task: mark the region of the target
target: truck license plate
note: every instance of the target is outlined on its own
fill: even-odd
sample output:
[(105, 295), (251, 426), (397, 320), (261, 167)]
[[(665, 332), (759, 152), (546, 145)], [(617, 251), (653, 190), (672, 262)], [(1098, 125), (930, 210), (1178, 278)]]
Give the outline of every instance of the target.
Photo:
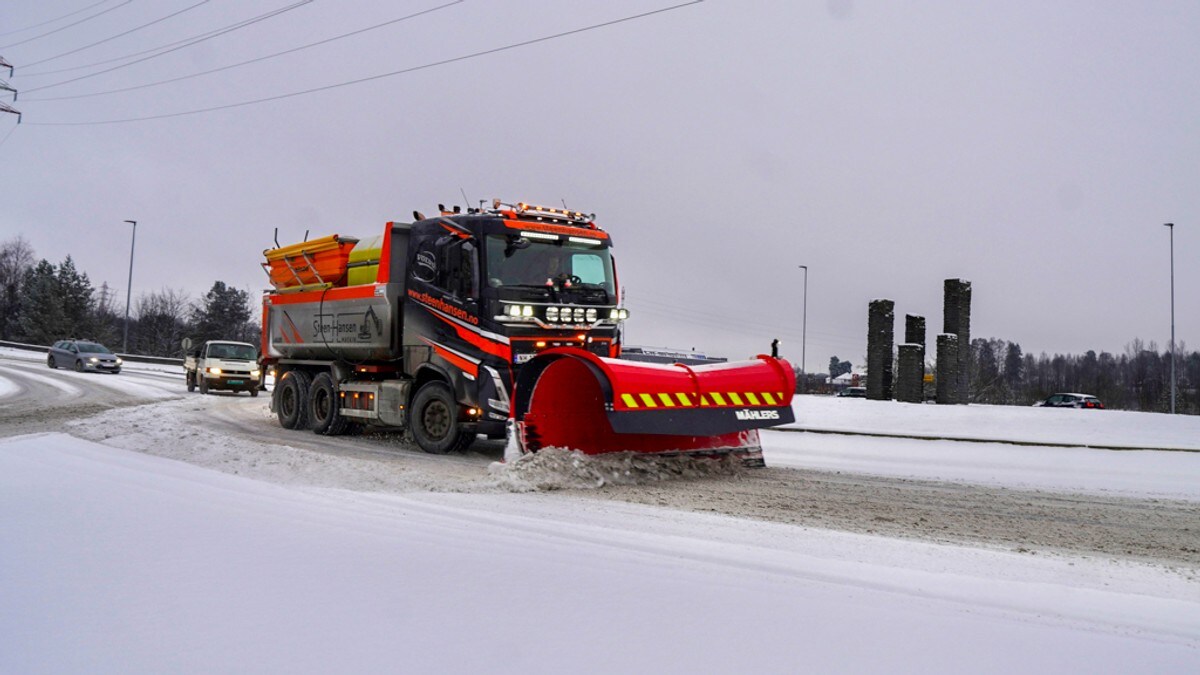
[(228, 383), (234, 385), (240, 385), (244, 384), (244, 380), (229, 380)]
[(514, 363), (518, 364), (522, 364), (531, 360), (535, 355), (534, 353), (523, 353), (519, 354), (514, 354)]

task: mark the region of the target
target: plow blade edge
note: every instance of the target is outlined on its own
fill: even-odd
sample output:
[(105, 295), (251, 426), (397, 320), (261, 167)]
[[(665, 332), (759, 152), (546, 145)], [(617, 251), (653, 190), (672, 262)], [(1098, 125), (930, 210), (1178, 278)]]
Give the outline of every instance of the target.
[(764, 356), (748, 361), (700, 366), (652, 364), (600, 357), (577, 348), (548, 349), (523, 367), (517, 381), (513, 412), (519, 444), (526, 453), (549, 447), (576, 450), (591, 454), (626, 451), (662, 454), (720, 455), (733, 453), (751, 464), (761, 464), (761, 448), (757, 429), (794, 422), (791, 405), (796, 376), (787, 361)]

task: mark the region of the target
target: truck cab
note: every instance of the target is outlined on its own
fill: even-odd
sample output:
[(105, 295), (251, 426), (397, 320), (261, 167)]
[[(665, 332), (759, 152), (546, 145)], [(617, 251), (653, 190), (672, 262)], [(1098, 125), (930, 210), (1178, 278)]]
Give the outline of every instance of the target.
[(421, 381), (436, 374), (454, 385), (456, 400), (467, 406), (480, 432), (499, 437), (510, 411), (509, 396), (521, 367), (540, 352), (557, 347), (572, 346), (606, 357), (616, 357), (620, 351), (619, 324), (627, 314), (620, 307), (610, 236), (583, 214), (519, 204), (507, 211), (442, 217), (415, 222), (411, 231), (403, 342), (408, 351), (410, 372)]

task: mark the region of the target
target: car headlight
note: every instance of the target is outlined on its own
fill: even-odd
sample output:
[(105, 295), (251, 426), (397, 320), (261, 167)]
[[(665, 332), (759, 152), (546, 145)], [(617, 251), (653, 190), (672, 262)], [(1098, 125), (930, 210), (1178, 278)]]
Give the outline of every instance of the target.
[(220, 375), (223, 371), (217, 367), (207, 367), (207, 372), (214, 375)]
[(559, 319), (559, 308), (552, 306), (546, 309), (546, 319), (551, 322), (557, 322)]
[(94, 363), (98, 363), (99, 359), (96, 357), (89, 357), (89, 362)]
[(122, 365), (124, 360), (118, 357), (116, 360), (117, 365)]

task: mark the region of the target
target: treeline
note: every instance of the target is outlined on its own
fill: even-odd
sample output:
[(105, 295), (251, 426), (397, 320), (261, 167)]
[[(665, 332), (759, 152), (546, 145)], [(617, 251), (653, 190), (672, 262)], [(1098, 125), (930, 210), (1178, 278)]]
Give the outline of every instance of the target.
[[(79, 271), (69, 255), (57, 265), (43, 259), (36, 262), (32, 248), (22, 237), (0, 243), (0, 339), (46, 346), (64, 338), (85, 338), (100, 342), (117, 352), (123, 349), (125, 325), (125, 306), (105, 283), (94, 289), (87, 274)], [(217, 281), (203, 297), (193, 300), (184, 291), (170, 289), (140, 294), (129, 309), (128, 353), (157, 356), (179, 356), (181, 339), (232, 339), (256, 343), (259, 331), (248, 293)]]
[[(1020, 344), (994, 338), (971, 341), (970, 379), (972, 400), (979, 403), (1029, 405), (1056, 392), (1077, 392), (1095, 395), (1110, 409), (1156, 412), (1169, 412), (1171, 391), (1171, 355), (1169, 350), (1160, 350), (1153, 340), (1147, 344), (1136, 338), (1126, 346), (1123, 354), (1089, 351), (1082, 355), (1023, 354)], [(1175, 360), (1177, 390), (1176, 412), (1188, 414), (1200, 414), (1200, 352), (1188, 352), (1185, 346), (1177, 344)]]

